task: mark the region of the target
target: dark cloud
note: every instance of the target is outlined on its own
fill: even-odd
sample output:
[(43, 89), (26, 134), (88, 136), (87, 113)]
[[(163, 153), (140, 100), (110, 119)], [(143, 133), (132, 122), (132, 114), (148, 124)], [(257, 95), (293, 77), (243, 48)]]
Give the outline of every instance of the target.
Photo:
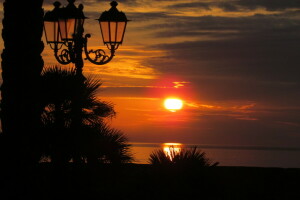
[(149, 26), (148, 28), (151, 29), (169, 28), (171, 30), (165, 30), (170, 34), (168, 35), (163, 32), (157, 32), (156, 37), (164, 36), (171, 37), (173, 33), (175, 37), (176, 36), (184, 36), (199, 32), (199, 36), (204, 31), (205, 34), (210, 32), (213, 34), (217, 33), (218, 34), (226, 34), (230, 31), (235, 31), (239, 34), (267, 34), (272, 36), (274, 35), (281, 34), (285, 32), (290, 35), (295, 34), (299, 34), (300, 28), (300, 20), (295, 19), (300, 13), (285, 13), (281, 15), (257, 15), (245, 17), (217, 17), (213, 16), (191, 17), (181, 17), (173, 16), (166, 22)]
[(126, 12), (127, 18), (135, 22), (148, 21), (156, 19), (163, 19), (168, 18), (170, 17), (166, 14), (168, 13), (160, 12), (143, 13), (141, 12), (142, 13), (133, 12)]
[(184, 8), (182, 9), (189, 8), (197, 8), (201, 9), (210, 10), (210, 5), (209, 3), (197, 2), (193, 2), (191, 3), (177, 3), (176, 5), (176, 3), (172, 5), (167, 7), (169, 9), (180, 9)]
[(239, 10), (237, 6), (231, 3), (227, 2), (223, 2), (216, 4), (225, 11), (230, 12), (238, 11)]
[[(167, 8), (173, 9), (197, 8), (209, 10), (212, 6), (216, 6), (224, 9), (224, 11), (237, 11), (239, 6), (248, 9), (252, 10), (261, 7), (265, 8), (270, 11), (281, 10), (292, 8), (300, 8), (300, 0), (243, 0), (229, 1), (226, 0), (222, 1), (215, 1), (205, 2), (179, 3), (175, 3), (178, 1), (174, 1), (174, 4)], [(124, 4), (131, 6), (137, 6), (153, 4), (158, 3), (165, 1), (166, 0), (154, 0), (147, 2), (143, 1), (143, 2), (136, 0), (120, 0), (119, 3)], [(103, 0), (90, 1), (86, 1), (80, 0), (82, 1), (76, 1), (76, 3), (83, 3), (86, 5), (95, 4), (95, 2), (103, 3)], [(48, 5), (53, 4), (56, 0), (44, 0), (44, 5)], [(67, 2), (62, 2), (63, 5), (67, 4)]]
[(253, 10), (259, 8), (264, 8), (269, 11), (277, 11), (295, 8), (300, 8), (300, 0), (241, 0), (231, 1), (226, 0), (222, 1), (212, 1), (204, 3), (200, 2), (185, 3), (181, 3), (175, 4), (169, 7), (170, 8), (184, 9), (187, 8), (198, 8), (202, 9), (209, 10), (213, 7), (217, 7), (221, 8), (225, 11), (232, 12), (236, 11), (240, 11), (243, 9)]
[(300, 42), (300, 37), (289, 37), (286, 35), (268, 36), (256, 34), (231, 39), (187, 42), (161, 45), (158, 47), (168, 52), (168, 55), (160, 59), (147, 61), (153, 66), (165, 74), (176, 74), (195, 84), (196, 90), (211, 100), (225, 100), (236, 99), (260, 101), (265, 103), (269, 102), (277, 104), (297, 104), (300, 100), (300, 82), (299, 78), (300, 74), (300, 54), (299, 50)]
[(255, 9), (259, 7), (263, 7), (270, 11), (281, 10), (282, 10), (290, 8), (300, 8), (300, 0), (241, 0), (236, 3), (249, 9)]

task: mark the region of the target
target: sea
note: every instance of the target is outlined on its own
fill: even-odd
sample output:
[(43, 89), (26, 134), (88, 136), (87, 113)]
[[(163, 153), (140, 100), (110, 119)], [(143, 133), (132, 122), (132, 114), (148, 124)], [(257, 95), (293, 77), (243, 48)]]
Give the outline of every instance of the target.
[(257, 167), (261, 167), (300, 168), (300, 148), (278, 147), (247, 146), (224, 146), (214, 145), (192, 144), (168, 143), (131, 143), (131, 151), (133, 155), (135, 160), (134, 162), (140, 164), (149, 164), (149, 158), (150, 154), (156, 150), (161, 149), (174, 148), (178, 149), (185, 148), (191, 148), (197, 146), (200, 150), (205, 152), (207, 157), (213, 162), (219, 162), (219, 166), (234, 166)]

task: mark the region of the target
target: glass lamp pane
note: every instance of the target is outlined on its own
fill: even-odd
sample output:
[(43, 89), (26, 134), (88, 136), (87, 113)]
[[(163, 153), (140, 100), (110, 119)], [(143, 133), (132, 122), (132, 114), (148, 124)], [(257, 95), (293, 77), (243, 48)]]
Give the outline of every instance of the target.
[(62, 39), (65, 40), (73, 40), (73, 36), (75, 29), (75, 27), (76, 19), (72, 19), (73, 18), (69, 19), (59, 19), (59, 25), (61, 36)]
[(61, 38), (65, 40), (67, 37), (67, 32), (66, 23), (65, 19), (59, 19), (59, 26), (60, 30)]
[(109, 22), (105, 21), (103, 22), (102, 20), (100, 23), (101, 32), (102, 32), (103, 41), (104, 43), (108, 43), (110, 42), (109, 31)]
[(115, 43), (116, 42), (117, 30), (117, 22), (110, 22), (110, 39), (111, 43)]
[(59, 28), (58, 23), (57, 21), (44, 21), (44, 26), (46, 39), (48, 43), (62, 42), (61, 41), (61, 39), (58, 28)]
[(118, 22), (117, 29), (117, 33), (116, 42), (118, 43), (122, 43), (125, 30), (126, 26), (126, 22)]

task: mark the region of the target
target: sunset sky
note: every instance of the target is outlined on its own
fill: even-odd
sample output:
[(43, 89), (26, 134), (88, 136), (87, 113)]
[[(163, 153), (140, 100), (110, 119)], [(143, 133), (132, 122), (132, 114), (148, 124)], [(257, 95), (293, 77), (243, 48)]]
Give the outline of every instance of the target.
[[(117, 50), (115, 58), (108, 65), (98, 66), (85, 61), (84, 75), (101, 79), (104, 84), (98, 96), (103, 100), (114, 103), (117, 116), (108, 122), (114, 127), (122, 130), (128, 137), (131, 142), (174, 142), (198, 144), (300, 147), (300, 0), (129, 0), (120, 0), (118, 9), (125, 12), (130, 21), (128, 24), (123, 45)], [(85, 14), (88, 18), (85, 24), (85, 33), (92, 33), (89, 46), (94, 49), (103, 46), (97, 19), (102, 11), (110, 9), (108, 0), (77, 0), (76, 4), (83, 3)], [(184, 101), (183, 109), (175, 112), (164, 109), (164, 100), (168, 97), (177, 97)], [(45, 67), (57, 65), (51, 49), (45, 44), (43, 55)], [(54, 1), (44, 0), (44, 11), (52, 10)], [(3, 8), (1, 0), (1, 20), (3, 16)], [(0, 49), (3, 49), (3, 42), (1, 37)], [(60, 1), (65, 6), (68, 1)]]

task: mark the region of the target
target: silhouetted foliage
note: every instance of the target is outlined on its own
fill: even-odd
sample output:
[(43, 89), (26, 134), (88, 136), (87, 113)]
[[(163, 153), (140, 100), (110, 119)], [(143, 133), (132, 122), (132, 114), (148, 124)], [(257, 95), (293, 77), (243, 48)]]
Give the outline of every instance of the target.
[(188, 166), (201, 166), (205, 167), (214, 166), (218, 165), (218, 162), (214, 162), (210, 161), (211, 160), (206, 157), (206, 152), (202, 151), (196, 147), (192, 147), (194, 148), (189, 148), (185, 149), (185, 148), (181, 149), (180, 152), (175, 152), (173, 148), (169, 148), (169, 154), (167, 154), (161, 149), (155, 151), (151, 153), (149, 160), (152, 165), (167, 165)]
[(132, 156), (129, 151), (130, 146), (127, 142), (128, 140), (123, 133), (119, 130), (112, 128), (102, 122), (101, 124), (95, 124), (92, 126), (86, 126), (85, 133), (85, 138), (86, 142), (83, 142), (82, 150), (83, 154), (82, 156), (86, 159), (88, 163), (116, 163), (114, 164), (123, 163), (127, 163), (133, 160)]
[[(83, 124), (90, 124), (97, 123), (102, 120), (106, 117), (112, 117), (116, 114), (111, 103), (98, 100), (96, 94), (98, 89), (102, 83), (98, 80), (90, 78), (86, 79), (82, 84), (74, 69), (69, 70), (65, 70), (59, 67), (52, 67), (43, 71), (42, 76), (42, 82), (44, 90), (44, 104), (46, 108), (43, 114), (43, 121), (48, 121), (62, 120), (65, 122), (64, 126), (69, 127), (74, 116), (79, 114)], [(73, 106), (79, 106), (83, 109), (81, 113), (73, 112), (76, 108)], [(63, 116), (60, 115), (63, 114), (64, 119), (59, 119)], [(74, 104), (75, 100), (77, 101), (77, 104)]]
[(129, 153), (129, 146), (126, 137), (119, 131), (111, 128), (105, 124), (104, 119), (115, 116), (115, 112), (111, 103), (100, 101), (96, 96), (98, 89), (101, 85), (100, 81), (90, 78), (82, 81), (73, 69), (68, 70), (56, 66), (43, 70), (42, 79), (42, 84), (45, 92), (43, 96), (44, 108), (42, 115), (42, 121), (44, 126), (45, 156), (50, 156), (52, 162), (57, 163), (67, 163), (71, 158), (75, 162), (82, 162), (86, 161), (91, 163), (98, 162), (120, 163), (130, 161), (131, 157)]
[(157, 183), (157, 189), (158, 193), (167, 198), (162, 199), (220, 199), (222, 198), (214, 198), (218, 196), (218, 189), (216, 186), (216, 180), (212, 176), (208, 176), (207, 171), (214, 169), (217, 164), (211, 161), (207, 158), (205, 153), (196, 147), (190, 148), (183, 148), (179, 151), (171, 146), (170, 146), (168, 151), (161, 149), (153, 151), (150, 156), (149, 160), (152, 166), (153, 171), (154, 179)]

